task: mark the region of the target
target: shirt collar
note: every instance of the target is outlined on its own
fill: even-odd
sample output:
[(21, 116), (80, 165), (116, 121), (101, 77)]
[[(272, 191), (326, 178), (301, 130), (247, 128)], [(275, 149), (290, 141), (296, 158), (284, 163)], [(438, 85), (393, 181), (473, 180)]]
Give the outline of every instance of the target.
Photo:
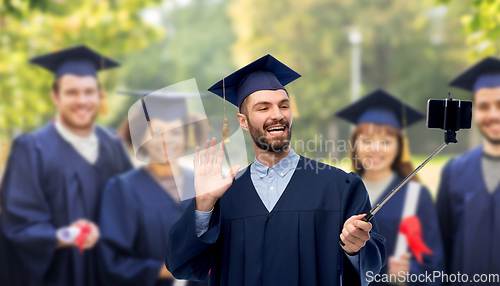
[(56, 129), (58, 132), (63, 138), (63, 139), (71, 144), (76, 145), (88, 145), (93, 146), (97, 145), (98, 141), (96, 134), (94, 129), (90, 135), (86, 137), (80, 136), (74, 133), (68, 129), (62, 124), (58, 121), (56, 121), (55, 124)]
[(295, 153), (293, 149), (291, 149), (288, 155), (279, 162), (274, 166), (270, 168), (265, 165), (261, 163), (255, 158), (253, 163), (250, 169), (250, 173), (257, 174), (261, 178), (267, 177), (270, 173), (275, 172), (280, 176), (283, 177), (291, 170), (295, 169), (300, 158), (300, 156)]

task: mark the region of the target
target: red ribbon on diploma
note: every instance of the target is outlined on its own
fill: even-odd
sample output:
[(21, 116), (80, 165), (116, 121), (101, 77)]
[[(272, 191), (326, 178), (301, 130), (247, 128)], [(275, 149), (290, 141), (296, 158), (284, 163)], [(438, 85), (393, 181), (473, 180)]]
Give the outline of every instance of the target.
[(91, 231), (91, 227), (88, 225), (79, 225), (78, 228), (80, 228), (80, 233), (75, 240), (75, 241), (78, 246), (79, 251), (82, 255), (83, 251), (83, 245), (87, 237)]
[(400, 232), (406, 236), (407, 240), (409, 246), (411, 251), (419, 263), (422, 264), (423, 262), (423, 253), (430, 255), (433, 255), (433, 253), (428, 247), (423, 240), (422, 235), (421, 224), (419, 218), (415, 215), (406, 218), (402, 221), (399, 228), (399, 232)]

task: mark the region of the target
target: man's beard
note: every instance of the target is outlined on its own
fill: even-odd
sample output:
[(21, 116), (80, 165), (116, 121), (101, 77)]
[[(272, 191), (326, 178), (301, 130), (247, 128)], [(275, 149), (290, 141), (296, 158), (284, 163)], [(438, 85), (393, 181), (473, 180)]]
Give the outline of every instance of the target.
[[(259, 149), (270, 152), (278, 152), (285, 151), (287, 148), (289, 146), (292, 132), (291, 127), (288, 121), (284, 118), (279, 121), (275, 121), (271, 123), (264, 125), (262, 130), (252, 125), (248, 119), (249, 130), (252, 140)], [(272, 136), (270, 134), (268, 138), (266, 129), (270, 126), (280, 124), (286, 126), (285, 133), (281, 136)]]
[[(479, 129), (481, 133), (485, 139), (486, 140), (491, 144), (496, 145), (500, 145), (500, 138), (492, 138), (488, 135), (486, 131), (483, 130), (483, 124), (477, 124), (479, 125)], [(494, 119), (496, 120), (491, 120), (497, 122), (498, 120)]]

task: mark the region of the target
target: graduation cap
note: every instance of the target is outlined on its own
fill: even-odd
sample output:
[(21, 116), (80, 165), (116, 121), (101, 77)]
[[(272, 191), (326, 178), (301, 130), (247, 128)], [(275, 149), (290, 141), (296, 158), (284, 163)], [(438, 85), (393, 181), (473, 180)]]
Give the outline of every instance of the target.
[(38, 65), (46, 69), (55, 74), (55, 79), (66, 74), (71, 74), (79, 76), (90, 76), (97, 77), (97, 71), (117, 67), (121, 64), (98, 53), (84, 45), (81, 45), (36, 57), (30, 60), (31, 63)]
[(369, 122), (381, 125), (389, 125), (399, 130), (409, 126), (425, 118), (424, 114), (408, 105), (407, 105), (397, 98), (382, 89), (377, 89), (364, 97), (341, 110), (336, 113), (337, 116), (353, 124), (358, 125), (365, 122)]
[[(265, 90), (272, 90), (285, 89), (284, 86), (302, 76), (269, 54), (258, 59), (244, 67), (234, 72), (213, 85), (207, 90), (228, 101), (239, 108), (245, 98), (256, 91)], [(229, 143), (226, 117), (225, 119), (225, 104), (224, 107), (224, 123), (222, 140)]]
[(458, 76), (449, 83), (449, 85), (463, 89), (475, 93), (481, 88), (487, 88), (500, 87), (500, 59), (493, 57), (487, 57), (476, 64)]
[(284, 86), (302, 76), (284, 64), (269, 54), (268, 54), (240, 69), (216, 83), (207, 90), (223, 98), (239, 108), (246, 97), (254, 92), (261, 90), (271, 90), (284, 89)]
[[(191, 98), (193, 99), (198, 98), (202, 98), (208, 96), (208, 94), (202, 94), (186, 92), (178, 92), (143, 90), (132, 90), (130, 91), (118, 91), (119, 94), (130, 95), (138, 97), (142, 99), (147, 95), (148, 106), (161, 106), (161, 119), (165, 121), (170, 121), (183, 118), (188, 114), (187, 99)], [(146, 117), (149, 120), (148, 108), (144, 104), (144, 110)]]

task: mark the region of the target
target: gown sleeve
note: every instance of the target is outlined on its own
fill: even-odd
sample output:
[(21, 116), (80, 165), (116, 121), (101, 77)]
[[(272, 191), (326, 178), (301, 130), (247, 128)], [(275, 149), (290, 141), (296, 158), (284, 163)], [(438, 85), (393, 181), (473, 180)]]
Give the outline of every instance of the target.
[(32, 135), (23, 135), (15, 140), (8, 162), (2, 186), (2, 229), (6, 237), (11, 241), (16, 252), (29, 270), (38, 280), (42, 280), (50, 265), (55, 254), (57, 242), (56, 233), (50, 208), (42, 189), (41, 168)]
[[(368, 285), (370, 280), (369, 277), (379, 273), (386, 262), (385, 238), (380, 235), (375, 218), (371, 220), (372, 228), (370, 234), (370, 238), (359, 252), (359, 276), (345, 254), (343, 260), (343, 281), (344, 285)], [(342, 222), (341, 226), (343, 227), (344, 222), (352, 216), (369, 212), (371, 208), (368, 194), (359, 176), (354, 173), (349, 173), (342, 194)]]
[(196, 228), (195, 203), (194, 199), (186, 209), (181, 217), (173, 226), (170, 231), (166, 251), (165, 259), (167, 268), (173, 275), (176, 279), (184, 279), (196, 281), (201, 281), (205, 280), (215, 259), (215, 244), (219, 236), (221, 216), (219, 201), (215, 204), (209, 226), (208, 230), (198, 238)]
[(127, 187), (117, 176), (109, 181), (105, 189), (103, 195), (99, 222), (101, 234), (101, 238), (98, 248), (100, 257), (99, 261), (100, 265), (100, 275), (105, 285), (154, 285), (157, 281), (159, 272), (163, 266), (163, 261), (144, 257), (139, 257), (135, 254), (134, 247), (135, 238), (138, 231), (138, 226), (137, 213), (131, 198), (127, 197), (128, 192)]
[(452, 257), (452, 251), (454, 231), (453, 220), (453, 215), (451, 197), (449, 191), (449, 181), (450, 171), (451, 165), (453, 161), (450, 161), (444, 168), (442, 172), (440, 185), (438, 191), (436, 206), (438, 219), (441, 232), (443, 249), (444, 253), (446, 267), (449, 267), (451, 265), (451, 261), (447, 260)]
[[(425, 243), (433, 253), (432, 255), (423, 254), (423, 262), (421, 265), (417, 260), (413, 254), (410, 263), (410, 273), (418, 275), (422, 274), (431, 273), (434, 271), (444, 271), (444, 262), (442, 242), (435, 206), (428, 190), (422, 186), (419, 200), (417, 208), (417, 215), (420, 221), (423, 239)], [(425, 283), (422, 285), (437, 285), (441, 284), (437, 280), (436, 283)]]

